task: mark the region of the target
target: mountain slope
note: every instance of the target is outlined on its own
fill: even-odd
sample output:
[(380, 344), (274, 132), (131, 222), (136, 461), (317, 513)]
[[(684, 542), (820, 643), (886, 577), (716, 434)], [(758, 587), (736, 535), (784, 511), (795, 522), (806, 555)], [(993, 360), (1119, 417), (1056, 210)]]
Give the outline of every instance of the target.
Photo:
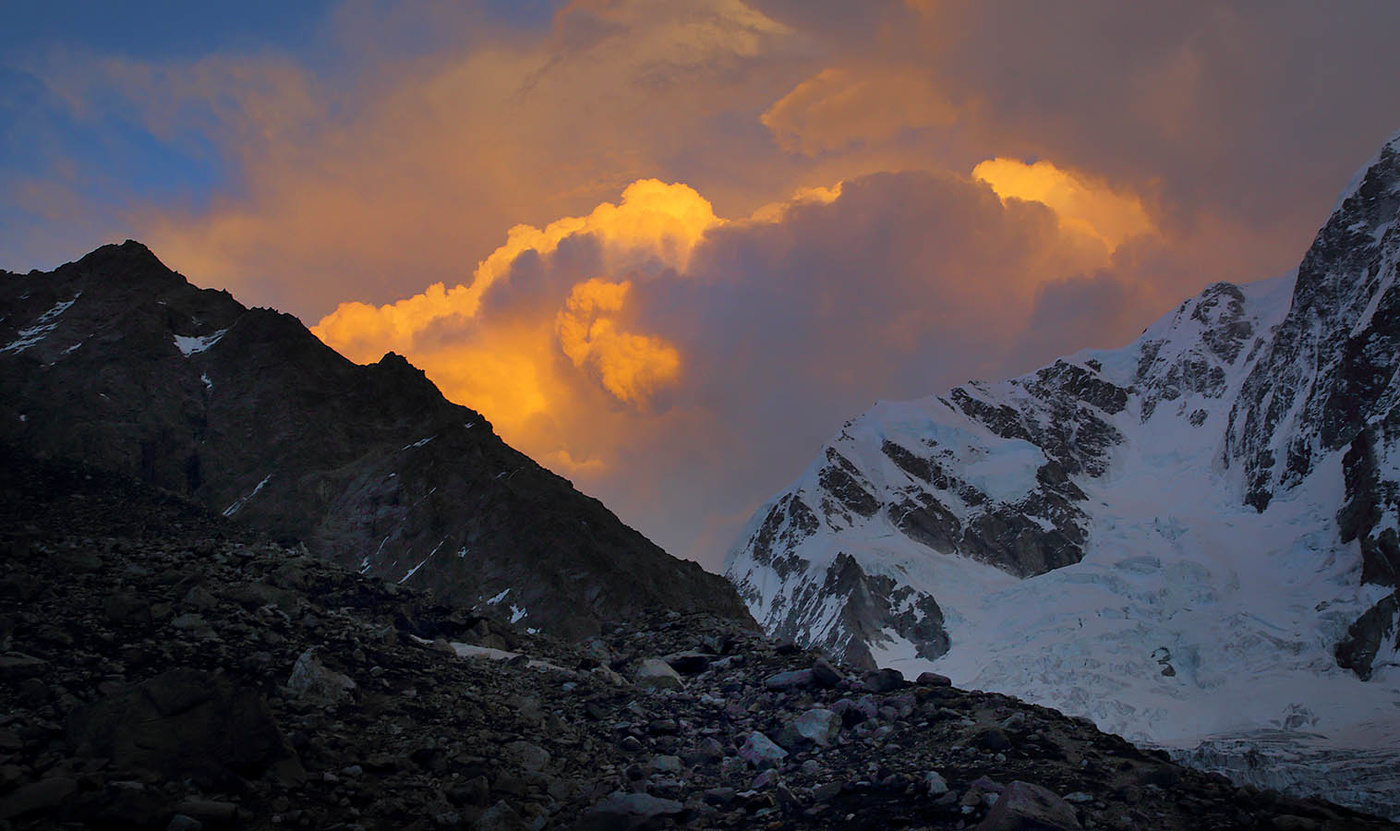
[[(1095, 719), (1102, 727), (1141, 740), (1192, 746), (1202, 738), (1270, 728), (1326, 734), (1323, 745), (1361, 754), (1400, 737), (1400, 664), (1396, 632), (1397, 484), (1400, 480), (1400, 288), (1397, 284), (1400, 142), (1399, 135), (1358, 175), (1295, 273), (1259, 284), (1210, 286), (1121, 349), (1078, 353), (1027, 376), (997, 384), (969, 384), (922, 401), (881, 404), (849, 423), (794, 485), (758, 512), (728, 559), (726, 571), (764, 627), (869, 664), (938, 669), (963, 684), (1007, 692)], [(1400, 810), (1393, 782), (1359, 782), (1348, 773), (1355, 800), (1381, 799), (1392, 813)], [(1317, 779), (1324, 766), (1303, 761), (1295, 775)]]
[(142, 244), (130, 242), (102, 248), (51, 273), (0, 274), (0, 440), (42, 455), (71, 458), (139, 477), (284, 539), (304, 541), (316, 555), (468, 605), (489, 603), (523, 625), (570, 637), (595, 633), (601, 620), (629, 618), (655, 607), (711, 612), (742, 621), (748, 617), (729, 585), (692, 563), (676, 560), (623, 524), (601, 504), (500, 441), (482, 415), (446, 401), (423, 373), (392, 352), (374, 365), (356, 366), (321, 343), (295, 318), (266, 309), (246, 309), (226, 293), (195, 288), (159, 262)]

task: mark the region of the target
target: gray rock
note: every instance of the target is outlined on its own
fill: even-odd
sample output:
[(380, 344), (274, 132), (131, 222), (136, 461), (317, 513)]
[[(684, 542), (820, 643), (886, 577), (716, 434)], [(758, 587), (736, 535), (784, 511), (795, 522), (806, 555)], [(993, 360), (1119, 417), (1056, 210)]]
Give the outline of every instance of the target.
[(632, 831), (646, 827), (663, 818), (679, 816), (685, 812), (685, 806), (679, 801), (659, 798), (645, 793), (629, 793), (615, 792), (591, 808), (574, 827), (580, 831)]
[(884, 693), (893, 691), (903, 688), (906, 684), (903, 674), (899, 670), (891, 668), (886, 668), (873, 671), (867, 674), (864, 679), (867, 689), (874, 693)]
[(503, 800), (492, 805), (479, 817), (475, 826), (475, 831), (528, 831), (532, 826), (525, 821), (513, 807)]
[(677, 672), (687, 675), (694, 675), (705, 671), (717, 656), (692, 650), (665, 655), (663, 660)]
[(515, 741), (505, 744), (502, 748), (503, 757), (527, 771), (539, 771), (548, 763), (551, 757), (550, 753), (537, 745), (524, 741)]
[(652, 770), (659, 773), (674, 773), (679, 772), (682, 768), (682, 763), (679, 757), (672, 755), (661, 755), (653, 758), (651, 762)]
[(826, 748), (837, 737), (842, 725), (842, 717), (832, 710), (821, 708), (814, 708), (803, 713), (787, 724), (779, 734), (778, 743), (790, 750), (804, 749), (814, 746)]
[(1054, 793), (1038, 785), (1020, 781), (1014, 781), (1002, 791), (985, 820), (978, 827), (978, 831), (1077, 831), (1082, 828), (1071, 805)]
[(812, 669), (803, 669), (784, 672), (776, 674), (765, 679), (764, 684), (765, 688), (771, 690), (785, 690), (797, 688), (809, 688), (815, 684), (815, 677)]
[(951, 678), (934, 672), (924, 671), (916, 679), (916, 683), (923, 686), (947, 687), (952, 685)]
[(316, 703), (332, 703), (343, 698), (356, 688), (355, 682), (347, 676), (326, 667), (315, 656), (315, 648), (311, 647), (304, 651), (298, 658), (294, 665), (286, 686), (289, 693), (297, 698)]
[(761, 770), (777, 766), (788, 756), (788, 752), (759, 731), (752, 731), (738, 751), (738, 756), (755, 768)]
[(679, 674), (664, 661), (656, 658), (649, 658), (641, 661), (634, 675), (635, 682), (638, 686), (649, 689), (679, 689), (683, 687), (683, 682)]
[(929, 771), (925, 776), (925, 783), (928, 795), (935, 798), (942, 796), (950, 791), (950, 789), (946, 781), (941, 774), (936, 771)]
[(813, 679), (817, 686), (824, 688), (833, 688), (843, 679), (843, 675), (824, 658), (818, 658), (810, 669)]

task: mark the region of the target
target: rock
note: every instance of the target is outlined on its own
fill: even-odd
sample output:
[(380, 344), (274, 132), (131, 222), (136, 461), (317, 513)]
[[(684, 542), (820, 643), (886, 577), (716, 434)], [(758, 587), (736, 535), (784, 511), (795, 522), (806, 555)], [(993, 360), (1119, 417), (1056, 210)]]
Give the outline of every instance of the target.
[(648, 689), (681, 689), (684, 684), (679, 674), (664, 661), (656, 658), (649, 658), (641, 661), (634, 675), (634, 681), (640, 687)]
[(105, 597), (102, 604), (103, 611), (109, 621), (114, 624), (142, 623), (150, 620), (150, 611), (148, 602), (139, 595), (129, 592), (119, 592)]
[(761, 770), (777, 766), (788, 756), (788, 752), (759, 731), (752, 731), (738, 751), (738, 756), (756, 769)]
[(797, 688), (809, 688), (815, 684), (815, 676), (813, 670), (808, 669), (783, 672), (773, 675), (764, 680), (765, 688), (771, 690), (785, 690)]
[(534, 744), (524, 741), (513, 741), (503, 746), (502, 751), (504, 758), (527, 771), (539, 771), (550, 761), (551, 755), (548, 751)]
[(532, 826), (523, 819), (516, 810), (505, 801), (501, 800), (492, 805), (478, 819), (475, 826), (475, 831), (528, 831)]
[(837, 686), (844, 676), (824, 658), (818, 658), (810, 669), (814, 681), (817, 686), (828, 689)]
[(867, 673), (864, 679), (866, 688), (872, 692), (878, 694), (890, 692), (903, 688), (906, 684), (903, 674), (899, 670), (891, 668), (884, 668)]
[(685, 812), (685, 806), (679, 801), (659, 798), (648, 794), (615, 792), (591, 808), (574, 827), (577, 831), (631, 831), (644, 828), (663, 818), (679, 816)]
[(841, 729), (842, 721), (838, 714), (829, 709), (815, 708), (803, 713), (787, 724), (779, 734), (778, 743), (792, 751), (814, 746), (826, 748), (835, 738)]
[(184, 814), (176, 813), (165, 827), (165, 831), (203, 831), (204, 827), (203, 823), (196, 819)]
[(707, 789), (703, 794), (703, 801), (707, 804), (722, 807), (730, 805), (736, 800), (736, 792), (734, 788), (730, 787), (716, 787)]
[(1008, 733), (1003, 729), (996, 726), (978, 731), (972, 738), (972, 743), (976, 746), (995, 752), (1003, 751), (1012, 748), (1012, 742)]
[(985, 820), (977, 827), (979, 831), (1076, 831), (1082, 827), (1078, 820), (1073, 807), (1051, 791), (1038, 785), (1021, 781), (1014, 781), (1003, 789)]
[(706, 737), (699, 742), (691, 753), (695, 763), (706, 763), (713, 764), (723, 759), (725, 755), (723, 747), (714, 737)]
[(51, 777), (21, 787), (0, 798), (0, 821), (32, 814), (41, 813), (59, 807), (73, 794), (77, 791), (78, 785), (74, 779), (63, 777)]
[(252, 690), (238, 689), (222, 677), (182, 667), (97, 702), (76, 708), (67, 718), (66, 741), (80, 755), (103, 757), (118, 767), (147, 769), (173, 779), (190, 779), (205, 786), (236, 791), (243, 788), (244, 779), (271, 773), (294, 780), (303, 776), (300, 764), (278, 727), (263, 697)]
[(653, 758), (651, 764), (652, 770), (659, 773), (676, 773), (682, 770), (682, 763), (680, 758), (673, 755), (661, 755)]
[(947, 687), (953, 685), (949, 677), (929, 671), (924, 671), (916, 679), (917, 684), (922, 686)]
[(233, 825), (237, 819), (238, 808), (237, 804), (230, 802), (210, 800), (185, 800), (174, 807), (177, 813), (196, 820), (203, 826), (222, 827)]
[(929, 771), (925, 776), (924, 781), (927, 792), (930, 797), (936, 798), (948, 793), (950, 789), (946, 781), (941, 774), (936, 771)]
[(346, 675), (327, 668), (315, 656), (315, 647), (306, 650), (300, 655), (294, 665), (286, 686), (289, 693), (294, 696), (313, 703), (328, 704), (333, 703), (343, 698), (356, 688), (356, 683)]
[(20, 653), (10, 653), (0, 656), (0, 680), (16, 680), (38, 676), (47, 668), (48, 663), (42, 659)]
[(716, 656), (694, 650), (669, 654), (662, 659), (670, 666), (679, 673), (687, 675), (693, 675), (706, 671)]

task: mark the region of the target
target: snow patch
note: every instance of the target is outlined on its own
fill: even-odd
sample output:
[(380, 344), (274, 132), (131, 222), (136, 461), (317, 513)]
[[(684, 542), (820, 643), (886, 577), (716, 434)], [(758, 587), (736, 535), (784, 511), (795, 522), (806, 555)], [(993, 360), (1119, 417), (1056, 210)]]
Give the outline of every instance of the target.
[(8, 345), (0, 349), (0, 353), (20, 353), (30, 348), (45, 339), (58, 325), (58, 318), (72, 306), (81, 295), (81, 290), (68, 300), (59, 302), (40, 316), (33, 325), (17, 332), (18, 337)]
[(207, 336), (199, 337), (193, 337), (177, 335), (172, 335), (173, 341), (178, 350), (186, 357), (205, 351), (214, 345), (229, 331), (224, 329)]
[(273, 474), (269, 474), (248, 494), (227, 507), (221, 514), (226, 517), (232, 517), (246, 502), (254, 497), (259, 493), (272, 477)]

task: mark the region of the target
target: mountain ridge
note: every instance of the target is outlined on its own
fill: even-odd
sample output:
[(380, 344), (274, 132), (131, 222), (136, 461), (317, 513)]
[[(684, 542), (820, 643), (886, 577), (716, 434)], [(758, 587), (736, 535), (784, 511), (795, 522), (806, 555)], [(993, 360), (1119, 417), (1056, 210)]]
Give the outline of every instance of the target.
[(435, 592), (444, 599), (469, 606), (496, 605), (525, 624), (571, 638), (596, 634), (601, 623), (659, 607), (711, 612), (744, 622), (749, 617), (726, 582), (691, 563), (674, 559), (616, 518), (604, 505), (506, 445), (479, 413), (447, 401), (421, 371), (391, 352), (372, 365), (355, 365), (316, 339), (295, 317), (267, 309), (246, 309), (226, 292), (196, 289), (137, 241), (105, 246), (58, 270), (0, 277), (0, 440), (46, 455), (79, 459), (174, 491), (283, 540), (303, 540), (318, 557)]

